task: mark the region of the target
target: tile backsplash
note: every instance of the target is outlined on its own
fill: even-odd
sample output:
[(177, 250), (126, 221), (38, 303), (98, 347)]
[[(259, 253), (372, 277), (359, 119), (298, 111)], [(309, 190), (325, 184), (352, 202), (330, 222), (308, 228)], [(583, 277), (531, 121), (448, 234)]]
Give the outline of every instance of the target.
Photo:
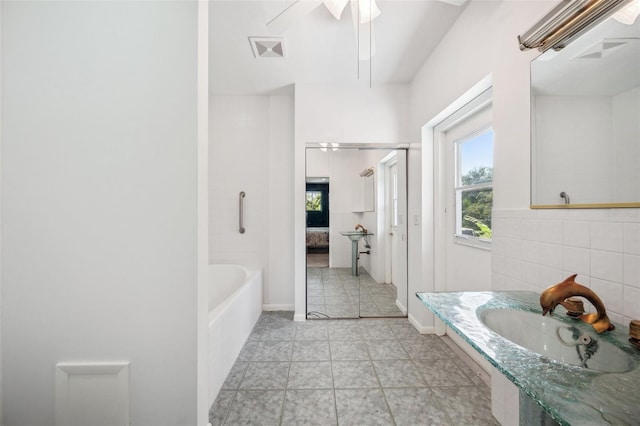
[(576, 281), (594, 290), (602, 299), (612, 320), (626, 326), (631, 319), (640, 319), (640, 209), (554, 210), (493, 210), (492, 290), (525, 290), (539, 292), (575, 273), (579, 274)]

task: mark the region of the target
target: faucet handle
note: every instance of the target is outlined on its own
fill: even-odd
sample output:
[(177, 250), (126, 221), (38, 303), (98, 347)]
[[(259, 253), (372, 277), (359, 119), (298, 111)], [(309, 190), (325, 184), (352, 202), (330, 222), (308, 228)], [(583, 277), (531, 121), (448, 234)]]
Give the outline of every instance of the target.
[(582, 300), (574, 297), (571, 297), (566, 299), (560, 303), (567, 311), (567, 315), (576, 318), (585, 313), (584, 304)]

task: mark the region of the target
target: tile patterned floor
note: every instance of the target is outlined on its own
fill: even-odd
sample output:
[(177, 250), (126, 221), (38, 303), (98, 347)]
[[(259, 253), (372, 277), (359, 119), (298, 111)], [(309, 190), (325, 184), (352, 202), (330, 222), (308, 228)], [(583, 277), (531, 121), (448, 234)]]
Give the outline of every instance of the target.
[(323, 320), (293, 323), (293, 312), (271, 312), (262, 314), (210, 410), (211, 425), (355, 425), (362, 426), (385, 425), (499, 425), (490, 413), (490, 390), (464, 357), (451, 349), (445, 340), (433, 335), (420, 335), (406, 319)]
[(307, 310), (309, 318), (322, 318), (326, 316), (334, 318), (383, 317), (395, 316), (400, 317), (404, 316), (395, 303), (396, 297), (396, 287), (392, 284), (381, 284), (372, 279), (368, 273), (361, 269), (359, 276), (351, 276), (351, 268), (333, 268), (307, 267)]

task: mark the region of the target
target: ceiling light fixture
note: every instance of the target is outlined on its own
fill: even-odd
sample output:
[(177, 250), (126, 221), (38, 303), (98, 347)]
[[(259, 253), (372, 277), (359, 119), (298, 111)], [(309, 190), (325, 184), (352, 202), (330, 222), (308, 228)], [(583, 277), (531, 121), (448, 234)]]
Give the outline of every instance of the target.
[(525, 50), (536, 48), (543, 52), (550, 49), (560, 50), (584, 32), (603, 20), (616, 10), (629, 2), (629, 0), (562, 0), (562, 2), (554, 8), (531, 28), (518, 38), (520, 49)]
[(628, 25), (633, 25), (635, 21), (640, 14), (640, 0), (634, 0), (613, 15), (613, 18), (619, 22)]

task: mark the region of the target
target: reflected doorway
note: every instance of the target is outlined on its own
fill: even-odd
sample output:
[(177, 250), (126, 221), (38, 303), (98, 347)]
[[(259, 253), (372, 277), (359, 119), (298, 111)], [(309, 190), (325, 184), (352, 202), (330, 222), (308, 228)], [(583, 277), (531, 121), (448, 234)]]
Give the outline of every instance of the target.
[[(405, 317), (407, 302), (406, 174), (406, 149), (362, 147), (341, 148), (334, 150), (308, 147), (306, 151), (306, 231), (307, 291), (306, 310), (308, 319), (379, 317)], [(354, 231), (358, 224), (367, 231), (356, 243), (357, 250), (353, 250), (352, 240), (341, 233)], [(352, 272), (354, 259), (357, 263), (357, 275)]]
[(306, 201), (305, 205), (306, 211), (306, 259), (308, 267), (315, 267), (322, 268), (329, 267), (329, 177), (320, 177), (318, 178), (308, 178), (306, 185)]

